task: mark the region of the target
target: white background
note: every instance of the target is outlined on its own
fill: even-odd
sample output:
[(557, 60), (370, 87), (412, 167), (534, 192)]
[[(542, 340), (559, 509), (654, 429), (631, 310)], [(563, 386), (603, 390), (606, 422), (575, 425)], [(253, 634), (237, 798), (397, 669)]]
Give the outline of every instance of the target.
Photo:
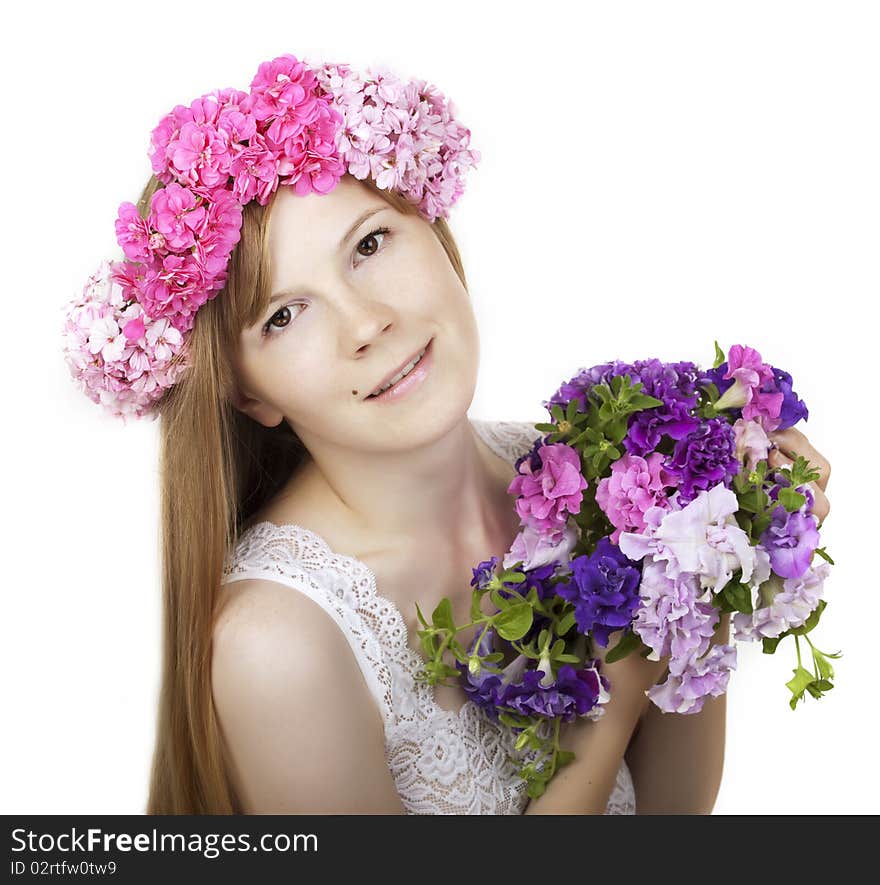
[(451, 97), (483, 156), (450, 220), (463, 254), (481, 331), (481, 374), (472, 417), (542, 420), (540, 403), (579, 368), (615, 358), (712, 361), (713, 341), (752, 344), (770, 362), (791, 372), (812, 416), (799, 426), (834, 466), (823, 540), (837, 563), (824, 593), (830, 605), (813, 637), (823, 651), (843, 650), (834, 691), (791, 710), (785, 685), (795, 664), (794, 646), (784, 643), (773, 658), (744, 645), (730, 687), (726, 768), (715, 813), (877, 812), (880, 808), (877, 755), (876, 344), (880, 218), (878, 6), (867, 2), (474, 3), (334, 2), (330, 5), (264, 2), (15, 4), (5, 15), (1, 60), (6, 88), (3, 129), (4, 428), (2, 813), (137, 812), (144, 810), (158, 686), (159, 628), (157, 425), (114, 423), (76, 391), (61, 357), (61, 311), (102, 257), (121, 257), (113, 231), (118, 203), (136, 199), (149, 174), (148, 134), (165, 112), (216, 87), (247, 87), (259, 63), (284, 53), (364, 65), (385, 63), (402, 75), (426, 77)]

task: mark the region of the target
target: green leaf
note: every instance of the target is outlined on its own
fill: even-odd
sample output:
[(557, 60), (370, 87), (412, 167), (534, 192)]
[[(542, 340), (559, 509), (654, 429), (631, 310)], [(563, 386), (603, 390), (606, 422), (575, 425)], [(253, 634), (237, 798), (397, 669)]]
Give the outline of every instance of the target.
[(557, 431), (557, 425), (550, 423), (538, 423), (534, 425), (535, 429), (545, 434), (555, 432)]
[(566, 635), (574, 625), (576, 619), (575, 610), (571, 608), (565, 615), (561, 617), (556, 626), (557, 635), (562, 636)]
[(790, 701), (791, 708), (795, 709), (797, 703), (802, 697), (809, 684), (813, 682), (813, 674), (801, 666), (793, 670), (794, 676), (786, 685), (792, 693), (792, 697)]
[(454, 631), (455, 627), (453, 617), (451, 602), (448, 597), (444, 597), (435, 609), (432, 615), (433, 622), (435, 626)]
[(577, 655), (569, 654), (560, 654), (554, 657), (556, 661), (563, 663), (568, 663), (573, 665), (582, 663), (581, 659)]
[(814, 554), (817, 554), (830, 564), (833, 565), (835, 564), (832, 558), (826, 553), (825, 548), (817, 548), (814, 550)]
[(416, 604), (417, 614), (420, 621), (423, 626), (427, 628), (429, 625), (425, 619), (417, 603)]
[(491, 601), (493, 602), (497, 609), (504, 610), (512, 604), (508, 598), (503, 597), (498, 589), (492, 589), (489, 593)]
[(576, 754), (573, 752), (560, 749), (557, 753), (556, 760), (557, 770), (575, 759)]
[(523, 572), (511, 569), (509, 570), (502, 571), (499, 577), (502, 583), (511, 583), (516, 584), (524, 582), (527, 579)]
[(776, 637), (772, 638), (763, 638), (762, 642), (763, 646), (763, 654), (771, 654), (775, 653), (777, 647), (782, 637)]
[(529, 743), (530, 735), (529, 731), (523, 731), (516, 740), (515, 747), (516, 750), (521, 750)]
[(814, 648), (813, 651), (813, 658), (822, 680), (830, 680), (834, 678), (834, 669), (826, 657), (820, 652)]
[(726, 358), (717, 341), (717, 339), (714, 343), (715, 349), (715, 360), (713, 364), (713, 368), (718, 368), (721, 364), (725, 362)]
[(778, 497), (778, 502), (783, 505), (787, 512), (792, 512), (796, 511), (802, 507), (806, 500), (805, 496), (789, 486), (780, 489)]
[(633, 407), (631, 411), (642, 410), (664, 405), (663, 401), (651, 396), (643, 394), (636, 394), (630, 399), (629, 404)]
[(734, 611), (750, 614), (753, 612), (752, 598), (750, 588), (740, 582), (736, 582), (730, 581), (724, 588), (722, 592), (734, 608)]
[(432, 659), (436, 657), (438, 649), (437, 637), (436, 634), (425, 631), (420, 631), (419, 635), (421, 646), (425, 653), (425, 655), (428, 659)]
[(527, 794), (530, 799), (537, 799), (545, 792), (546, 786), (546, 781), (538, 779), (530, 781), (527, 788)]
[(605, 662), (608, 664), (621, 660), (641, 645), (641, 639), (634, 631), (628, 630), (619, 641), (605, 656)]
[(528, 603), (522, 602), (511, 606), (493, 618), (493, 623), (498, 634), (504, 639), (509, 641), (521, 639), (527, 633), (533, 622), (533, 609)]
[(529, 720), (525, 717), (504, 712), (499, 712), (499, 721), (503, 724), (511, 728), (521, 728), (529, 724)]
[(817, 624), (827, 604), (826, 600), (820, 600), (815, 610), (809, 616), (803, 625), (789, 630), (792, 635), (805, 635), (812, 631)]

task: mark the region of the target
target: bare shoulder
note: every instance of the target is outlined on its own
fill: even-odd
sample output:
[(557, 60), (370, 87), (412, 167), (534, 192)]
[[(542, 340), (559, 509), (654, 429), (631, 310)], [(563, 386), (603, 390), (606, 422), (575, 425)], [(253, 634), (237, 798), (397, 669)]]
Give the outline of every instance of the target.
[(232, 775), (246, 813), (405, 813), (384, 756), (384, 730), (381, 715), (346, 638), (333, 618), (314, 600), (292, 588), (270, 580), (247, 580), (225, 585), (227, 596), (214, 625), (211, 673), (215, 709), (233, 765)]

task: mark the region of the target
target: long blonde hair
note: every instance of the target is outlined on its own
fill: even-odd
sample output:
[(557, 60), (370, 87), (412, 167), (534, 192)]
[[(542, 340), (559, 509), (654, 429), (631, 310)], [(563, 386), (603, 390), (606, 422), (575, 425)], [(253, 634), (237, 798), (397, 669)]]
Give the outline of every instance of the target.
[[(199, 309), (189, 342), (189, 367), (183, 377), (159, 402), (163, 650), (157, 726), (146, 814), (235, 814), (243, 812), (229, 775), (229, 762), (214, 709), (211, 684), (212, 635), (225, 556), (249, 520), (267, 503), (308, 455), (300, 441), (284, 420), (276, 427), (266, 428), (231, 406), (234, 379), (231, 361), (241, 331), (255, 323), (268, 307), (271, 283), (267, 232), (273, 199), (264, 207), (253, 201), (244, 207), (241, 237), (231, 256), (226, 285), (218, 295)], [(439, 217), (431, 226), (463, 285), (467, 287), (459, 251), (446, 222)], [(369, 178), (360, 183), (402, 213), (414, 214), (417, 208), (400, 194), (380, 189)], [(143, 218), (147, 216), (152, 195), (162, 184), (152, 176), (137, 205)]]

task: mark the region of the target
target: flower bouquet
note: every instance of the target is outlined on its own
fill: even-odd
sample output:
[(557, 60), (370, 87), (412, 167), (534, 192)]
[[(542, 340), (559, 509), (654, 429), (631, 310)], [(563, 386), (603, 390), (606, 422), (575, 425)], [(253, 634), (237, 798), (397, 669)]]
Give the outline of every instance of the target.
[[(780, 468), (769, 467), (770, 434), (809, 417), (788, 373), (766, 364), (755, 349), (733, 344), (726, 358), (716, 342), (714, 367), (706, 371), (691, 362), (616, 361), (580, 371), (543, 404), (553, 420), (534, 426), (542, 434), (516, 463), (517, 475), (509, 486), (522, 527), (502, 563), (496, 555), (474, 567), (470, 623), (456, 626), (448, 598), (439, 603), (429, 622), (418, 607), (419, 637), (428, 660), (418, 678), (435, 684), (449, 677), (458, 680), (471, 700), (517, 735), (515, 748), (537, 751), (519, 770), (531, 798), (540, 796), (558, 769), (575, 757), (559, 747), (560, 724), (581, 717), (599, 719), (613, 689), (595, 656), (594, 643), (607, 648), (611, 633), (623, 633), (604, 659), (609, 664), (636, 651), (653, 660), (669, 658), (668, 678), (646, 694), (664, 713), (699, 713), (706, 697), (723, 694), (736, 663), (736, 645), (712, 643), (722, 612), (730, 612), (735, 641), (762, 641), (764, 653), (773, 654), (783, 637), (793, 636), (798, 664), (789, 683), (792, 710), (807, 692), (817, 699), (833, 687), (832, 655), (818, 650), (808, 638), (826, 606), (821, 591), (833, 561), (819, 544), (819, 525), (810, 484), (821, 476), (804, 456)], [(476, 626), (476, 635), (467, 650), (454, 638), (461, 630)], [(803, 665), (800, 638), (810, 647), (812, 668)], [(482, 600), (488, 594), (494, 611), (485, 615)]]

